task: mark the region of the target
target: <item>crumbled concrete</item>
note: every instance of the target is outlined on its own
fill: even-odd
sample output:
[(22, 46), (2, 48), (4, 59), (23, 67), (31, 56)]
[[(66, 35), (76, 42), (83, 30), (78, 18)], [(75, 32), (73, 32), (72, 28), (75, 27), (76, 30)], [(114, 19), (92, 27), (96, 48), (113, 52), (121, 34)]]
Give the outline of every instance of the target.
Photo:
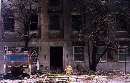
[(74, 75), (66, 76), (68, 75), (63, 75), (57, 74), (59, 75), (47, 75), (35, 76), (37, 75), (32, 76), (28, 79), (26, 78), (22, 80), (0, 80), (0, 83), (44, 83), (48, 82), (46, 83), (50, 82), (52, 83), (61, 82), (66, 83), (64, 82), (71, 83), (130, 83), (130, 77), (129, 75), (125, 75), (121, 76), (115, 75), (111, 77), (111, 76), (94, 75)]

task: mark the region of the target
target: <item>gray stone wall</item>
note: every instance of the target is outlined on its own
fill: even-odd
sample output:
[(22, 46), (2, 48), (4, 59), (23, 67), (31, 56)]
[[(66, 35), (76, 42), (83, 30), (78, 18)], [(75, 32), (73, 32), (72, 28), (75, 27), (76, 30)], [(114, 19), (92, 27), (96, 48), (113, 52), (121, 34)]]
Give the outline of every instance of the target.
[[(41, 66), (40, 67), (41, 70), (45, 70), (45, 68), (51, 69), (50, 68), (50, 47), (53, 46), (62, 46), (63, 48), (63, 70), (69, 63), (73, 67), (75, 71), (77, 65), (81, 65), (84, 69), (84, 70), (88, 70), (89, 68), (87, 46), (87, 41), (84, 42), (86, 42), (85, 46), (85, 50), (84, 54), (85, 60), (82, 62), (76, 62), (72, 59), (74, 58), (73, 53), (72, 40), (72, 35), (71, 20), (71, 4), (67, 2), (71, 1), (69, 0), (63, 0), (63, 4), (62, 21), (64, 22), (61, 22), (63, 26), (61, 27), (64, 29), (62, 33), (64, 34), (64, 37), (63, 37), (59, 39), (58, 38), (54, 39), (49, 38), (50, 32), (49, 34), (48, 24), (49, 26), (48, 13), (48, 0), (41, 0), (41, 1), (40, 5), (41, 9), (39, 16), (39, 20), (40, 32), (42, 33), (38, 33), (42, 36), (40, 37), (42, 38), (30, 41), (29, 45), (30, 47), (32, 46), (36, 47), (34, 46), (40, 47), (39, 54), (39, 61)], [(20, 47), (24, 46), (24, 42), (20, 40), (19, 39), (19, 34), (18, 36), (17, 32), (11, 33), (4, 33), (3, 31), (2, 21), (0, 18), (0, 28), (1, 26), (0, 31), (0, 38), (1, 40), (3, 35), (5, 37), (4, 41), (0, 42), (0, 48), (2, 49), (4, 45), (6, 45), (10, 47)], [(98, 70), (104, 70), (108, 71), (114, 69), (119, 69), (124, 71), (125, 67), (125, 63), (117, 62), (104, 62), (100, 63), (99, 63), (97, 67)], [(21, 28), (18, 26), (21, 25), (17, 20), (15, 23), (15, 31), (21, 31)], [(126, 65), (127, 66), (126, 70), (130, 72), (130, 66), (129, 61)], [(87, 21), (85, 26), (86, 28), (89, 24)], [(0, 67), (1, 69), (2, 67), (2, 65)], [(3, 64), (4, 63), (0, 63), (0, 64)]]

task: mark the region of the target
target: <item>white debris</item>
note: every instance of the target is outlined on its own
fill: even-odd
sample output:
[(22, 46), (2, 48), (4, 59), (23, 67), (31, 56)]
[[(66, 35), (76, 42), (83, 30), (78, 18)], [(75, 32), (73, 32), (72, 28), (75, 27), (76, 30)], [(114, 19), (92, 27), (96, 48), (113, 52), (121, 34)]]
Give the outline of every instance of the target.
[(120, 76), (116, 75), (110, 76), (96, 75), (73, 75), (69, 76), (65, 75), (61, 74), (63, 75), (57, 74), (59, 75), (54, 75), (50, 76), (44, 75), (39, 76), (39, 77), (35, 75), (32, 76), (28, 79), (26, 78), (22, 80), (0, 80), (0, 83), (47, 83), (51, 82), (53, 83), (57, 82), (64, 83), (65, 81), (69, 81), (71, 83), (130, 83), (130, 75), (124, 75)]

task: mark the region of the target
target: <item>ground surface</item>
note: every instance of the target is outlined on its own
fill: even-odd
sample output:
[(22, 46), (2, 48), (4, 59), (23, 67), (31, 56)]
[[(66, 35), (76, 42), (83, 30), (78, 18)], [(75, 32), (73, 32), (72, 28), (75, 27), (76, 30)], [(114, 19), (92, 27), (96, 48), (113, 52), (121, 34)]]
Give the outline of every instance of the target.
[(26, 78), (22, 80), (8, 80), (10, 79), (4, 80), (5, 79), (1, 80), (0, 79), (0, 83), (130, 83), (130, 76), (128, 75), (129, 74), (120, 76), (116, 75), (109, 76), (95, 75), (72, 75), (70, 76), (57, 74), (55, 75), (42, 75), (37, 77), (36, 75), (32, 76), (28, 79)]

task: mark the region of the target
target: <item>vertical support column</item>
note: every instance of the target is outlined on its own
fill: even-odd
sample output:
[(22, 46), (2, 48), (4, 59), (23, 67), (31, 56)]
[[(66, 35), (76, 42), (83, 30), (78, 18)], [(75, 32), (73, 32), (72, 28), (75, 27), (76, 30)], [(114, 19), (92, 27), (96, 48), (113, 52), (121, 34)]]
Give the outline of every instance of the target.
[(42, 41), (47, 41), (48, 39), (48, 0), (41, 0), (41, 4), (39, 5), (43, 6), (41, 8), (41, 15), (40, 13), (41, 21), (40, 20), (41, 27), (41, 41), (44, 42)]
[(70, 59), (71, 61), (71, 53), (70, 55), (71, 50), (68, 49), (70, 49), (69, 42), (71, 42), (71, 38), (70, 40), (71, 34), (71, 19), (70, 15), (71, 17), (70, 12), (71, 14), (70, 8), (70, 4), (69, 2), (68, 4), (69, 0), (63, 0), (62, 3), (62, 7), (63, 13), (62, 11), (63, 15), (63, 21), (64, 35), (64, 46), (63, 50), (64, 48), (63, 55), (63, 68), (65, 68), (65, 66), (71, 63)]
[(41, 49), (39, 55), (39, 62), (40, 68), (42, 71), (45, 67), (46, 66), (49, 64), (49, 59), (48, 61), (49, 57), (48, 59), (49, 54), (48, 43), (48, 0), (41, 0), (40, 4), (41, 8), (41, 11), (39, 15), (40, 20), (39, 21), (40, 25), (39, 23), (41, 29), (40, 33), (41, 31), (41, 38), (40, 43)]

